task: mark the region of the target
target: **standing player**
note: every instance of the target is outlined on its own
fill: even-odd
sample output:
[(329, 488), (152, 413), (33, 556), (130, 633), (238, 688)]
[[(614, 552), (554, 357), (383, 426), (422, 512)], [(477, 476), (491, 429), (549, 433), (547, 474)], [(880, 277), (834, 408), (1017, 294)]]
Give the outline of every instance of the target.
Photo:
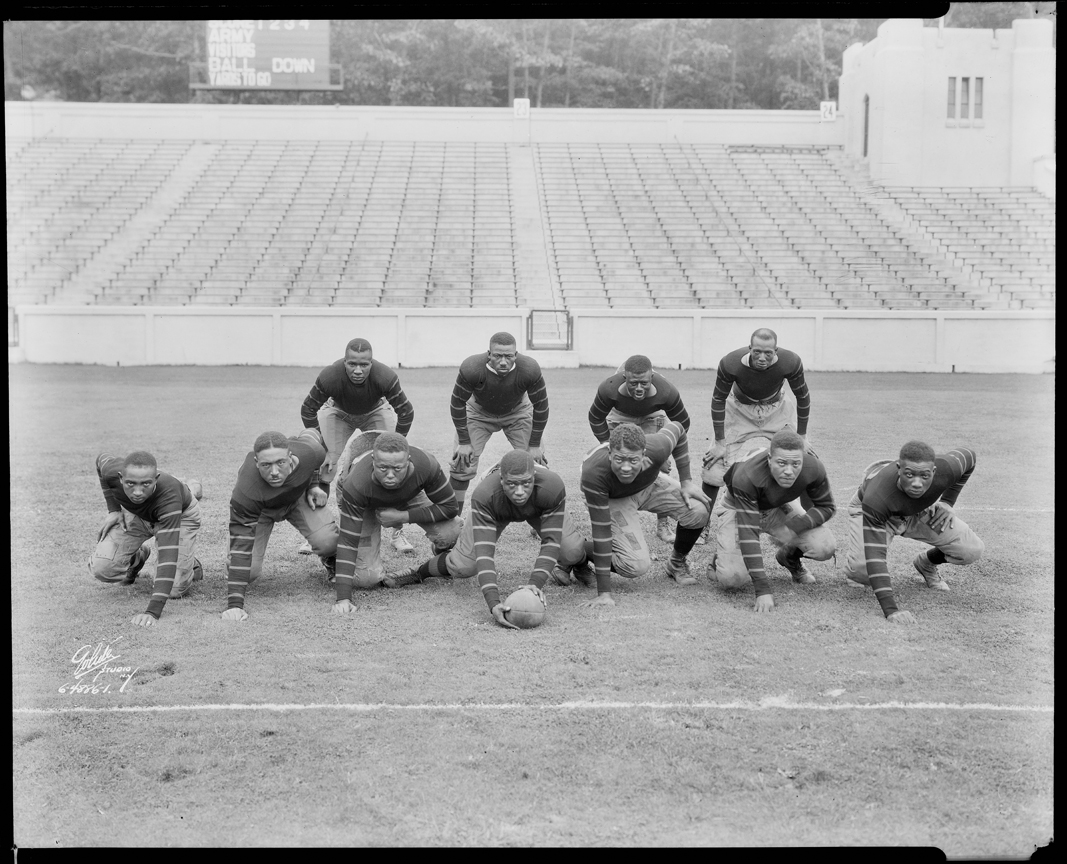
[(764, 447), (776, 432), (788, 428), (798, 433), (805, 442), (810, 410), (810, 398), (800, 357), (793, 352), (777, 348), (777, 335), (771, 330), (762, 327), (752, 334), (749, 347), (738, 349), (724, 356), (719, 363), (711, 407), (715, 441), (704, 456), (703, 490), (713, 502), (728, 468), (754, 451)]
[(887, 549), (893, 535), (924, 541), (934, 547), (914, 558), (913, 565), (929, 588), (946, 592), (950, 590), (937, 571), (940, 564), (966, 565), (978, 561), (984, 550), (984, 543), (969, 526), (956, 516), (953, 508), (959, 495), (976, 466), (976, 452), (967, 448), (957, 448), (938, 456), (928, 444), (912, 440), (903, 446), (896, 461), (879, 461), (869, 466), (849, 505), (849, 541), (845, 573), (851, 582), (872, 587), (886, 618), (893, 623), (915, 623), (914, 614), (897, 608), (886, 561)]
[[(581, 483), (590, 515), (593, 551), (598, 593), (594, 604), (613, 606), (610, 577), (611, 570), (626, 578), (634, 578), (648, 572), (652, 562), (639, 520), (639, 510), (672, 516), (678, 523), (673, 550), (666, 566), (666, 573), (680, 585), (692, 585), (697, 581), (690, 573), (686, 557), (709, 520), (709, 500), (690, 477), (689, 455), (685, 429), (680, 423), (668, 421), (661, 431), (647, 436), (633, 423), (622, 423), (611, 432), (608, 443), (599, 445), (587, 454), (582, 464)], [(678, 467), (680, 483), (662, 472), (661, 467), (672, 454)]]
[[(633, 355), (626, 360), (620, 370), (600, 384), (588, 414), (589, 424), (596, 439), (602, 443), (608, 441), (611, 430), (621, 423), (628, 422), (638, 426), (647, 434), (658, 432), (668, 420), (678, 422), (688, 431), (690, 426), (690, 419), (677, 388), (653, 369), (651, 361), (644, 355)], [(657, 521), (657, 535), (662, 542), (672, 543), (675, 537), (669, 526), (669, 517), (660, 514)], [(662, 466), (664, 473), (670, 473), (670, 460)]]
[(268, 431), (258, 436), (240, 468), (230, 501), (227, 609), (222, 614), (223, 619), (243, 621), (249, 616), (243, 608), (247, 586), (261, 575), (266, 550), (275, 522), (288, 521), (306, 538), (332, 578), (338, 539), (338, 528), (328, 508), (329, 484), (321, 480), (319, 470), (327, 454), (318, 429), (306, 429), (290, 439), (280, 432)]
[[(322, 370), (301, 407), (301, 418), (305, 428), (320, 428), (328, 452), (320, 472), (321, 479), (328, 483), (334, 479), (340, 455), (346, 443), (356, 431), (393, 430), (406, 437), (414, 418), (414, 410), (401, 387), (397, 373), (373, 358), (372, 346), (366, 339), (356, 338), (347, 343), (344, 357)], [(399, 551), (412, 551), (412, 546), (398, 531), (393, 539), (394, 547)]]
[(380, 527), (414, 523), (421, 527), (430, 540), (435, 556), (454, 546), (463, 526), (452, 489), (436, 459), (395, 432), (372, 432), (373, 442), (369, 450), (357, 438), (356, 449), (360, 450), (339, 490), (341, 524), (333, 611), (341, 615), (355, 610), (351, 601), (352, 587), (371, 588), (383, 582), (380, 552)]
[[(791, 573), (794, 583), (809, 584), (816, 581), (801, 559), (827, 560), (834, 555), (836, 545), (833, 535), (825, 525), (836, 509), (826, 471), (818, 457), (807, 449), (800, 435), (786, 428), (773, 435), (768, 451), (758, 451), (743, 462), (735, 462), (728, 470), (724, 479), (726, 491), (722, 500), (724, 511), (717, 530), (714, 554), (708, 570), (709, 579), (716, 577), (722, 587), (735, 588), (751, 582), (755, 591), (755, 612), (765, 612), (774, 608), (773, 593), (765, 573), (759, 534), (768, 533), (779, 547), (775, 560)], [(797, 501), (804, 492), (813, 503), (806, 512)]]
[(144, 451), (134, 451), (124, 458), (98, 454), (95, 464), (108, 512), (99, 532), (97, 546), (88, 563), (90, 572), (101, 582), (133, 584), (151, 553), (147, 540), (156, 537), (158, 560), (152, 596), (145, 612), (133, 617), (131, 623), (147, 627), (158, 621), (168, 598), (180, 598), (188, 592), (193, 582), (203, 579), (202, 567), (194, 552), (201, 519), (198, 501), (200, 484), (193, 480), (188, 484), (159, 470), (154, 455)]
[(513, 448), (529, 451), (535, 462), (546, 464), (541, 440), (549, 415), (547, 389), (538, 363), (532, 358), (518, 353), (515, 337), (505, 332), (498, 332), (491, 337), (488, 353), (469, 356), (461, 365), (450, 402), (451, 418), (456, 429), (453, 460), (450, 467), (450, 479), (461, 514), (467, 488), (476, 476), (479, 458), (493, 432), (503, 431)]
[[(509, 609), (501, 603), (495, 561), (496, 544), (505, 527), (512, 522), (526, 522), (537, 532), (541, 539), (541, 549), (532, 571), (529, 584), (539, 595), (553, 570), (573, 572), (584, 581), (587, 564), (585, 540), (577, 531), (566, 509), (566, 492), (562, 479), (546, 467), (536, 464), (530, 454), (523, 450), (511, 450), (486, 476), (472, 493), (470, 518), (465, 525), (454, 548), (410, 569), (385, 579), (386, 586), (393, 588), (422, 581), (430, 576), (470, 578), (475, 573), (492, 617), (504, 627), (515, 627), (503, 616)], [(587, 585), (593, 581), (589, 574)]]

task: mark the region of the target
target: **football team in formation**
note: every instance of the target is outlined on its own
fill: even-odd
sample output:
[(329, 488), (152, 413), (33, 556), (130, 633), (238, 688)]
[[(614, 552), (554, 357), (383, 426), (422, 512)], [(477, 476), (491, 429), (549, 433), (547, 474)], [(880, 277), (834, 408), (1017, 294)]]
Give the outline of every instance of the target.
[[(657, 537), (673, 545), (665, 570), (680, 587), (697, 583), (687, 556), (697, 543), (708, 546), (707, 577), (727, 589), (753, 590), (756, 613), (774, 609), (772, 583), (765, 571), (759, 536), (767, 533), (777, 548), (776, 559), (799, 585), (816, 583), (803, 559), (826, 560), (836, 555), (835, 538), (826, 525), (837, 510), (825, 466), (806, 441), (811, 402), (800, 357), (778, 345), (775, 332), (762, 328), (719, 362), (711, 404), (715, 441), (702, 458), (700, 480), (693, 477), (687, 433), (691, 421), (678, 389), (642, 355), (631, 356), (597, 388), (587, 418), (597, 443), (582, 460), (580, 486), (589, 514), (590, 536), (586, 538), (566, 508), (566, 485), (548, 465), (542, 441), (549, 418), (549, 396), (539, 365), (504, 331), (490, 337), (488, 351), (469, 356), (460, 366), (449, 407), (456, 435), (447, 473), (433, 455), (405, 440), (415, 414), (395, 372), (374, 358), (371, 344), (362, 338), (349, 341), (343, 357), (321, 371), (299, 411), (305, 429), (295, 436), (268, 430), (257, 437), (239, 470), (230, 501), (226, 620), (245, 621), (247, 589), (260, 575), (274, 523), (288, 520), (307, 540), (306, 551), (319, 555), (337, 595), (331, 611), (342, 615), (354, 612), (353, 590), (410, 586), (430, 578), (476, 577), (492, 618), (503, 627), (515, 627), (500, 594), (495, 561), (496, 541), (509, 523), (527, 523), (541, 544), (526, 587), (542, 601), (546, 582), (596, 588), (592, 606), (614, 606), (613, 577), (632, 579), (648, 574), (652, 560), (639, 513), (657, 514)], [(971, 564), (983, 554), (983, 543), (952, 509), (975, 466), (975, 452), (962, 447), (941, 454), (913, 439), (894, 456), (868, 465), (847, 506), (848, 546), (843, 556), (845, 576), (852, 585), (871, 588), (888, 622), (913, 624), (914, 614), (897, 607), (887, 564), (887, 547), (895, 535), (930, 544), (912, 564), (930, 589), (948, 592), (938, 566)], [(203, 574), (195, 549), (200, 523), (200, 483), (161, 472), (152, 454), (139, 450), (122, 457), (102, 453), (95, 462), (108, 511), (88, 568), (102, 582), (132, 584), (146, 563), (154, 536), (158, 555), (151, 600), (131, 622), (146, 627), (158, 621), (169, 598), (182, 597)], [(401, 572), (384, 573), (381, 554), (383, 527), (397, 550), (412, 551), (402, 532), (405, 525), (416, 524), (431, 540), (432, 558)], [(503, 432), (512, 447), (496, 466), (479, 475), (479, 457), (495, 432)], [(339, 523), (327, 505), (335, 486)]]

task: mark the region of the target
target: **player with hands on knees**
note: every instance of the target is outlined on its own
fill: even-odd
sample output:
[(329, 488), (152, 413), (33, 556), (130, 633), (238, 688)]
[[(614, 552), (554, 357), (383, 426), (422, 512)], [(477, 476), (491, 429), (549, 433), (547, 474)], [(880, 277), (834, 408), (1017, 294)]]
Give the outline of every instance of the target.
[(984, 551), (984, 543), (967, 524), (956, 515), (954, 508), (958, 497), (976, 467), (976, 452), (968, 448), (957, 448), (939, 455), (925, 442), (914, 440), (903, 445), (896, 460), (882, 460), (869, 465), (848, 507), (849, 534), (845, 573), (850, 584), (872, 588), (886, 618), (890, 623), (909, 624), (917, 621), (913, 613), (898, 609), (887, 566), (887, 549), (893, 537), (901, 536), (922, 541), (933, 547), (914, 558), (913, 565), (929, 589), (945, 592), (951, 590), (938, 571), (939, 565), (946, 563), (961, 566), (978, 561)]
[(222, 614), (223, 620), (244, 621), (249, 616), (244, 606), (247, 587), (261, 576), (266, 551), (275, 523), (288, 521), (307, 539), (332, 580), (338, 539), (338, 527), (326, 505), (329, 497), (329, 483), (321, 479), (319, 469), (327, 454), (319, 429), (307, 428), (296, 436), (288, 437), (281, 432), (267, 431), (258, 436), (240, 468), (230, 501), (227, 609)]
[[(755, 612), (767, 612), (774, 608), (773, 592), (765, 571), (760, 542), (761, 533), (767, 533), (779, 548), (775, 560), (789, 571), (795, 583), (810, 584), (816, 581), (803, 562), (804, 558), (827, 560), (834, 555), (836, 543), (825, 523), (837, 512), (825, 468), (816, 454), (807, 449), (802, 437), (788, 428), (774, 434), (767, 450), (759, 450), (743, 461), (732, 464), (724, 477), (723, 513), (716, 531), (708, 577), (726, 588), (739, 588), (751, 583), (755, 592)], [(803, 494), (813, 503), (806, 511), (799, 501)]]
[(384, 585), (394, 588), (421, 582), (430, 577), (467, 578), (476, 575), (491, 615), (501, 626), (513, 627), (504, 614), (510, 610), (501, 603), (495, 559), (497, 541), (508, 524), (521, 522), (530, 525), (541, 538), (541, 547), (527, 586), (544, 602), (543, 587), (555, 571), (573, 573), (588, 583), (593, 582), (588, 570), (585, 540), (578, 532), (566, 508), (566, 491), (562, 480), (556, 473), (534, 461), (532, 454), (525, 450), (512, 450), (504, 455), (499, 464), (490, 470), (472, 493), (470, 518), (465, 524), (454, 547), (446, 553), (438, 554), (417, 567), (386, 577)]
[(154, 455), (145, 451), (135, 451), (123, 458), (103, 453), (97, 456), (95, 465), (108, 512), (98, 532), (97, 545), (88, 563), (89, 570), (96, 579), (106, 583), (132, 585), (151, 555), (150, 542), (154, 536), (159, 553), (152, 594), (146, 611), (133, 617), (130, 623), (145, 627), (153, 626), (159, 619), (168, 599), (186, 596), (194, 581), (203, 579), (203, 568), (195, 555), (196, 541), (201, 522), (199, 502), (201, 487), (196, 480), (185, 481), (159, 470)]

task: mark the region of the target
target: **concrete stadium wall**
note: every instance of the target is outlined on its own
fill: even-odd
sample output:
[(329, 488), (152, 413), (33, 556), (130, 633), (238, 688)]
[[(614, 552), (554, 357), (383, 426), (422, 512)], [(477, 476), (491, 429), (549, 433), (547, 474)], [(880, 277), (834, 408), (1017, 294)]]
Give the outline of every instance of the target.
[(252, 140), (491, 142), (516, 143), (691, 143), (789, 145), (844, 145), (844, 123), (821, 121), (819, 111), (545, 109), (530, 109), (528, 119), (518, 119), (511, 108), (440, 108), (353, 106), (286, 106), (38, 102), (4, 102), (7, 136), (37, 138)]
[[(396, 367), (456, 366), (463, 358), (486, 346), (492, 332), (511, 331), (525, 351), (527, 309), (479, 310), (443, 309), (273, 308), (61, 307), (28, 306), (17, 308), (19, 347), (8, 355), (11, 361), (105, 365), (238, 365), (323, 366), (342, 356), (344, 343), (358, 336), (371, 340), (377, 359)], [(1055, 371), (1055, 314), (1051, 311), (974, 312), (707, 310), (574, 310), (574, 351), (531, 352), (546, 368), (583, 365), (614, 366), (631, 353), (646, 353), (660, 368), (715, 368), (722, 355), (746, 344), (753, 329), (766, 326), (777, 331), (780, 344), (798, 352), (813, 371), (1041, 373)]]

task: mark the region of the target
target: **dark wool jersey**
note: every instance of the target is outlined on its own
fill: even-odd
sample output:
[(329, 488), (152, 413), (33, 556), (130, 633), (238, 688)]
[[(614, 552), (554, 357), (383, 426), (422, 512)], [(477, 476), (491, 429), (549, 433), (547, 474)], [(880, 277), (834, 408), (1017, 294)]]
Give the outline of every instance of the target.
[(503, 376), (488, 368), (486, 353), (480, 353), (467, 358), (461, 365), (450, 403), (451, 417), (461, 444), (470, 444), (467, 426), (466, 403), (472, 396), (481, 409), (490, 415), (503, 416), (514, 410), (527, 392), (533, 407), (533, 422), (529, 446), (539, 446), (549, 414), (547, 390), (539, 365), (534, 359), (521, 354), (517, 355), (515, 368)]
[[(373, 451), (367, 451), (354, 461), (348, 475), (339, 487), (340, 526), (337, 550), (335, 587), (337, 600), (351, 599), (353, 581), (365, 511), (389, 508), (408, 511), (410, 522), (425, 523), (445, 521), (456, 517), (459, 508), (452, 488), (435, 458), (418, 447), (410, 446), (410, 469), (404, 481), (395, 489), (387, 489), (374, 479), (372, 472)], [(431, 505), (409, 508), (408, 503), (424, 490)]]
[(653, 372), (650, 390), (642, 400), (636, 400), (630, 395), (624, 374), (618, 373), (603, 381), (599, 386), (588, 415), (589, 423), (595, 437), (602, 442), (607, 441), (610, 435), (606, 419), (612, 408), (629, 416), (646, 417), (660, 410), (665, 412), (669, 420), (676, 421), (688, 430), (691, 422), (677, 388), (658, 373)]
[(798, 534), (822, 525), (834, 515), (836, 509), (825, 468), (816, 455), (805, 452), (802, 469), (791, 487), (783, 488), (773, 479), (767, 459), (768, 450), (760, 450), (742, 462), (733, 464), (725, 474), (724, 484), (730, 491), (737, 505), (736, 523), (739, 546), (757, 596), (773, 593), (765, 573), (760, 545), (760, 512), (772, 510), (800, 497), (806, 491), (814, 506), (804, 513), (792, 516), (785, 522), (788, 528)]
[(886, 532), (890, 520), (907, 518), (918, 514), (938, 501), (953, 506), (976, 466), (976, 452), (968, 448), (957, 448), (935, 457), (936, 472), (930, 487), (921, 498), (912, 498), (897, 487), (899, 463), (895, 461), (875, 469), (861, 482), (858, 493), (862, 508), (864, 551), (867, 576), (886, 617), (897, 611), (886, 561)]
[(767, 369), (760, 371), (748, 366), (749, 348), (741, 348), (726, 355), (722, 358), (718, 367), (711, 408), (715, 439), (720, 440), (725, 439), (725, 402), (731, 390), (739, 403), (746, 404), (774, 401), (781, 390), (784, 381), (788, 381), (797, 401), (797, 434), (806, 435), (810, 411), (810, 395), (805, 381), (802, 363), (798, 355), (786, 349), (778, 349), (776, 362)]
[(582, 463), (581, 486), (590, 516), (593, 545), (593, 558), (599, 593), (610, 592), (610, 571), (612, 536), (612, 523), (609, 506), (609, 499), (629, 497), (636, 494), (654, 483), (660, 475), (661, 466), (673, 455), (682, 483), (690, 479), (690, 468), (686, 432), (680, 423), (669, 421), (658, 433), (646, 435), (645, 455), (642, 468), (631, 483), (625, 484), (616, 477), (611, 468), (608, 443), (602, 443), (588, 453)]
[(384, 396), (393, 407), (397, 415), (396, 432), (405, 436), (413, 422), (414, 410), (403, 391), (397, 374), (384, 364), (372, 359), (370, 372), (362, 384), (356, 384), (351, 381), (344, 366), (344, 359), (340, 359), (322, 370), (301, 407), (301, 418), (306, 428), (318, 428), (317, 412), (328, 399), (332, 398), (335, 406), (346, 413), (357, 415), (365, 414), (373, 410)]
[(534, 486), (528, 499), (521, 507), (510, 500), (502, 487), (499, 469), (495, 468), (483, 479), (471, 496), (471, 515), (478, 581), (490, 611), (500, 602), (495, 563), (495, 550), (498, 537), (503, 528), (513, 522), (526, 522), (539, 531), (541, 538), (541, 548), (529, 582), (542, 589), (557, 562), (561, 547), (566, 495), (564, 483), (558, 475), (541, 465), (534, 465)]
[(289, 451), (300, 461), (279, 488), (272, 487), (261, 477), (257, 468), (255, 453), (249, 452), (239, 470), (236, 484), (231, 495), (229, 524), (230, 532), (230, 551), (227, 571), (228, 587), (228, 608), (242, 608), (251, 570), (252, 551), (258, 520), (263, 511), (287, 508), (297, 503), (312, 485), (321, 485), (318, 472), (326, 454), (319, 431), (307, 428), (297, 435), (288, 439)]
[(141, 503), (133, 503), (124, 492), (119, 474), (124, 468), (124, 459), (101, 453), (96, 460), (96, 467), (108, 512), (120, 512), (124, 509), (151, 525), (155, 532), (158, 554), (157, 572), (150, 601), (146, 612), (158, 620), (169, 596), (176, 576), (179, 548), (179, 536), (182, 512), (191, 504), (193, 497), (188, 487), (169, 474), (160, 472), (154, 493)]

